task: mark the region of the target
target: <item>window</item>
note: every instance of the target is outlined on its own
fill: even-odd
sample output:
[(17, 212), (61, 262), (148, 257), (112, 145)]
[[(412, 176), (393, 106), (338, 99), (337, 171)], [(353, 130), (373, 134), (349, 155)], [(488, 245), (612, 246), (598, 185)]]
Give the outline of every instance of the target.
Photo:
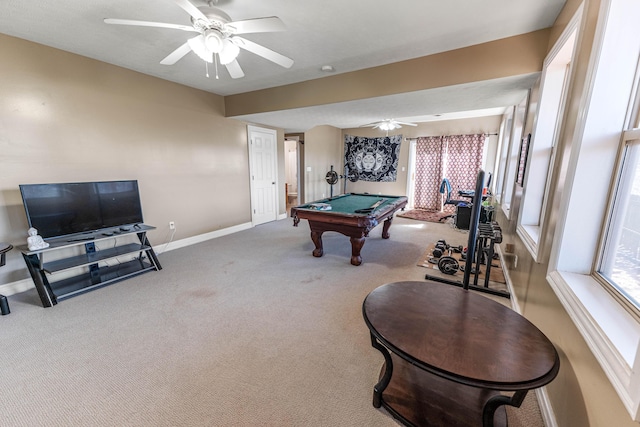
[(501, 202), (501, 197), (507, 160), (512, 125), (513, 111), (513, 107), (510, 107), (506, 113), (503, 116), (499, 132), (499, 139), (496, 160), (498, 167), (495, 178), (493, 180), (494, 189), (493, 193), (495, 194), (497, 202)]
[(507, 218), (510, 218), (510, 212), (511, 202), (514, 191), (519, 159), (519, 149), (523, 131), (524, 123), (527, 113), (528, 99), (528, 95), (514, 108), (512, 128), (510, 130), (510, 139), (504, 138), (508, 146), (508, 151), (505, 174), (503, 178), (503, 186), (500, 203)]
[(613, 199), (612, 207), (604, 240), (603, 253), (598, 270), (608, 284), (612, 286), (629, 302), (633, 305), (635, 311), (640, 310), (640, 128), (624, 133), (624, 145), (621, 156), (619, 177)]
[(544, 217), (555, 156), (555, 146), (559, 137), (558, 133), (561, 128), (565, 101), (569, 86), (569, 80), (571, 73), (571, 64), (575, 48), (577, 36), (577, 30), (582, 14), (582, 5), (576, 13), (559, 39), (551, 50), (544, 63), (540, 87), (540, 98), (533, 126), (532, 137), (529, 147), (525, 181), (523, 187), (522, 207), (519, 212), (517, 233), (537, 263), (540, 256), (538, 252), (540, 236), (543, 235)]
[(566, 166), (566, 177), (557, 191), (561, 198), (559, 214), (549, 265), (548, 281), (584, 338), (634, 420), (640, 420), (640, 314), (626, 285), (637, 285), (638, 275), (630, 282), (626, 280), (627, 273), (637, 271), (638, 261), (627, 251), (634, 248), (633, 239), (626, 240), (638, 226), (638, 214), (634, 212), (633, 200), (637, 200), (638, 166), (638, 142), (640, 131), (630, 117), (637, 117), (636, 93), (639, 79), (640, 39), (637, 35), (637, 24), (640, 20), (640, 3), (636, 0), (602, 0), (598, 17), (598, 22), (585, 83), (585, 90), (577, 112), (577, 120), (568, 133), (570, 154)]

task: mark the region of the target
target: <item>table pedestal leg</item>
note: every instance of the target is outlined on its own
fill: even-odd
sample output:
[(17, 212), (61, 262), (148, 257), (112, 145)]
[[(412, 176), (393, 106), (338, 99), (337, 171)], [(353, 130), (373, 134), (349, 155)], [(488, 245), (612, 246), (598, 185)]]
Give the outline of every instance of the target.
[(392, 376), (393, 370), (393, 365), (391, 357), (388, 351), (385, 347), (378, 343), (374, 335), (370, 334), (372, 346), (381, 352), (384, 357), (385, 361), (384, 367), (385, 371), (384, 374), (378, 383), (374, 386), (373, 399), (373, 406), (376, 408), (380, 408), (382, 404), (382, 394), (389, 384)]
[(393, 217), (392, 216), (385, 220), (383, 224), (382, 237), (383, 239), (387, 239), (391, 236), (390, 235), (388, 231), (391, 225)]
[(351, 264), (357, 266), (358, 266), (362, 263), (362, 259), (360, 255), (363, 246), (365, 241), (365, 237), (350, 237), (352, 249)]
[(314, 249), (313, 254), (314, 257), (322, 257), (323, 253), (323, 249), (322, 236), (323, 232), (313, 231), (311, 231), (311, 238), (314, 243), (316, 248)]
[(518, 408), (520, 407), (524, 399), (527, 394), (528, 390), (521, 390), (514, 393), (511, 397), (506, 395), (497, 395), (488, 400), (483, 409), (483, 427), (494, 427), (494, 414), (496, 410), (499, 407), (503, 405), (509, 405)]

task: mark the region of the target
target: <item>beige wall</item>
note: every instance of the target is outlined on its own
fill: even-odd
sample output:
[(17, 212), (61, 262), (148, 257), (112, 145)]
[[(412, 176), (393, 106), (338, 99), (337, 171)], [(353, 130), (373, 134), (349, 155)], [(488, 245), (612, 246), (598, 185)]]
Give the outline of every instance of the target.
[(414, 59), (289, 85), (239, 94), (225, 97), (226, 116), (229, 117), (260, 112), (280, 110), (355, 100), (487, 80), (539, 72), (542, 67), (542, 62), (547, 52), (549, 29), (534, 32)]
[[(579, 109), (587, 90), (587, 72), (600, 4), (599, 0), (586, 0), (585, 5), (585, 19), (582, 23), (569, 93), (552, 181), (552, 191), (546, 217), (550, 224), (546, 234), (541, 237), (542, 263), (535, 262), (515, 232), (518, 214), (521, 207), (522, 188), (517, 185), (511, 207), (511, 220), (507, 220), (500, 209), (496, 210), (498, 220), (502, 227), (504, 240), (502, 248), (509, 244), (514, 246), (513, 254), (507, 255), (509, 274), (513, 282), (517, 298), (524, 315), (544, 332), (556, 346), (561, 359), (561, 367), (557, 378), (546, 387), (558, 424), (563, 427), (579, 427), (638, 426), (632, 420), (591, 351), (546, 280), (551, 245), (557, 224), (562, 192), (575, 130), (580, 120)], [(552, 43), (556, 42), (581, 2), (569, 0), (552, 31)], [(525, 133), (531, 132), (534, 114), (528, 114)], [(531, 108), (535, 111), (538, 95), (534, 93)], [(512, 261), (517, 258), (517, 265)]]
[[(329, 197), (331, 189), (325, 178), (326, 174), (330, 169), (332, 164), (336, 173), (341, 173), (343, 166), (343, 162), (340, 143), (341, 137), (341, 129), (326, 125), (320, 125), (304, 133), (304, 160), (305, 168), (301, 173), (304, 177), (304, 184), (305, 188), (304, 195), (305, 199), (301, 203), (314, 201), (325, 197)], [(334, 195), (341, 193), (338, 188), (334, 186)]]
[[(225, 118), (222, 97), (11, 37), (0, 35), (0, 50), (3, 54), (0, 78), (0, 240), (15, 245), (26, 243), (27, 225), (18, 184), (126, 179), (138, 179), (140, 188), (145, 222), (159, 228), (148, 235), (157, 248), (169, 238), (168, 221), (176, 221), (174, 241), (251, 221), (246, 123)], [(28, 274), (17, 250), (8, 253), (8, 265), (0, 269), (0, 284), (27, 278)], [(283, 133), (279, 131), (279, 152), (283, 151)]]

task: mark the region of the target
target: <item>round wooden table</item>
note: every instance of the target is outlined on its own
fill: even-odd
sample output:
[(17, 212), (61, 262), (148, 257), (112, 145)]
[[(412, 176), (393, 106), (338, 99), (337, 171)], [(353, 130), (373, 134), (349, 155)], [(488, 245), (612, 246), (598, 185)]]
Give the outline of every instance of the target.
[(14, 247), (10, 244), (6, 243), (1, 243), (0, 241), (0, 266), (1, 266), (5, 265), (6, 261), (6, 253), (12, 249)]
[[(0, 266), (4, 266), (6, 262), (6, 253), (14, 247), (10, 244), (4, 243), (0, 243)], [(10, 311), (7, 298), (3, 295), (0, 295), (0, 315), (6, 315), (10, 313)]]
[(507, 425), (505, 405), (519, 407), (528, 391), (546, 385), (555, 378), (559, 369), (559, 358), (554, 346), (540, 330), (518, 313), (486, 297), (458, 287), (430, 281), (408, 281), (386, 284), (372, 291), (363, 302), (363, 317), (370, 331), (372, 345), (381, 352), (385, 359), (378, 384), (374, 385), (373, 405), (377, 408), (383, 406), (395, 417), (405, 424), (419, 426), (482, 426)]

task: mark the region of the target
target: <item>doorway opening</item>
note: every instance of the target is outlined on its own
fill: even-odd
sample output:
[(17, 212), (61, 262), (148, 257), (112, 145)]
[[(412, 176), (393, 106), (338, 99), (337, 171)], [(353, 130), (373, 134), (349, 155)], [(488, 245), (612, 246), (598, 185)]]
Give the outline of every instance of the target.
[(304, 142), (303, 134), (286, 134), (284, 144), (285, 197), (285, 201), (287, 216), (290, 211), (290, 207), (301, 204), (304, 199), (304, 189), (303, 178), (300, 173), (303, 166), (303, 152)]

